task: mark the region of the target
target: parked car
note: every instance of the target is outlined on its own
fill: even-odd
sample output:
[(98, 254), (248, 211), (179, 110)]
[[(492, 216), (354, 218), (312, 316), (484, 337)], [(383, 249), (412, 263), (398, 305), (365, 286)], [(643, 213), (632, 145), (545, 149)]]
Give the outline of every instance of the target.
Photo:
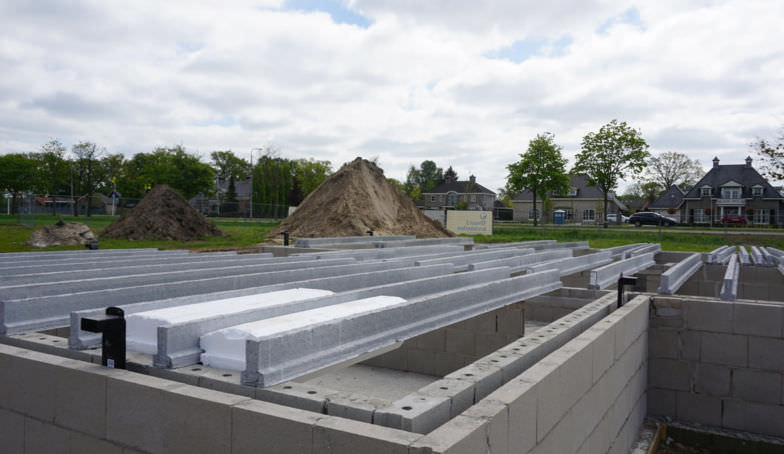
[(632, 214), (628, 222), (638, 227), (642, 225), (652, 225), (673, 226), (679, 224), (676, 220), (654, 212), (640, 212)]
[(727, 214), (721, 218), (721, 223), (732, 224), (748, 224), (748, 218), (735, 214)]
[[(611, 213), (606, 216), (607, 220), (607, 222), (613, 224), (617, 222), (617, 216), (615, 213)], [(621, 214), (621, 222), (625, 223), (629, 222), (629, 218)]]

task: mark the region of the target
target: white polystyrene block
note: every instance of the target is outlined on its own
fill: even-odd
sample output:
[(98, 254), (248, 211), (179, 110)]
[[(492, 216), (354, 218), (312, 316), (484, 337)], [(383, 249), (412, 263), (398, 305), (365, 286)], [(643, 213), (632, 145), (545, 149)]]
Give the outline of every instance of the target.
[(258, 294), (166, 308), (130, 314), (126, 318), (126, 346), (128, 350), (154, 355), (157, 351), (157, 326), (162, 326), (222, 316), (228, 314), (237, 313), (270, 305), (274, 305), (324, 296), (334, 294), (330, 291), (304, 288), (297, 288), (285, 290)]
[(304, 331), (317, 324), (334, 320), (338, 320), (373, 311), (384, 309), (399, 304), (407, 303), (405, 299), (391, 296), (377, 296), (305, 311), (293, 313), (258, 321), (239, 325), (205, 334), (200, 339), (200, 345), (204, 353), (200, 354), (202, 364), (213, 367), (240, 371), (245, 369), (245, 350), (246, 340), (251, 339), (258, 340), (296, 331)]

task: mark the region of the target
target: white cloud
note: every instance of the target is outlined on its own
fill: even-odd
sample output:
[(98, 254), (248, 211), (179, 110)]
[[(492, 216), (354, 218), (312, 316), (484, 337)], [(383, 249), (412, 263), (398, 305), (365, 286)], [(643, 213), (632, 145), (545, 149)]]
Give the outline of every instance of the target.
[[(330, 12), (291, 10), (281, 1), (262, 2), (246, 0), (223, 5), (188, 2), (3, 2), (0, 6), (0, 72), (0, 153), (31, 151), (55, 136), (69, 143), (94, 139), (112, 152), (134, 153), (178, 142), (207, 156), (211, 150), (230, 148), (247, 157), (251, 148), (273, 143), (287, 156), (330, 159), (336, 166), (357, 156), (378, 157), (388, 176), (404, 179), (407, 167), (429, 158), (445, 169), (451, 164), (463, 179), (473, 172), (480, 183), (494, 190), (504, 184), (506, 167), (538, 132), (552, 131), (572, 163), (583, 135), (617, 117), (640, 129), (655, 151), (680, 151), (699, 159), (706, 168), (715, 154), (725, 162), (742, 162), (755, 136), (773, 136), (784, 122), (784, 44), (777, 40), (784, 3), (759, 0), (633, 2), (603, 0), (542, 2), (497, 1), (479, 5), (475, 2), (352, 0), (341, 5), (369, 19), (367, 27), (335, 22)], [(502, 58), (516, 48), (527, 53), (526, 41), (543, 44), (517, 63)]]

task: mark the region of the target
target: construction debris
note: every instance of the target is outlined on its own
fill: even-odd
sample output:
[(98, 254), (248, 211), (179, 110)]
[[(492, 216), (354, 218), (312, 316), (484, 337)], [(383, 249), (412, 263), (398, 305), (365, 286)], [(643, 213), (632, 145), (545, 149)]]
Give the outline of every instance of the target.
[(47, 226), (33, 232), (28, 242), (29, 246), (40, 248), (52, 246), (73, 245), (84, 245), (95, 240), (95, 236), (88, 226), (82, 223), (74, 222), (64, 222), (61, 220), (51, 226)]

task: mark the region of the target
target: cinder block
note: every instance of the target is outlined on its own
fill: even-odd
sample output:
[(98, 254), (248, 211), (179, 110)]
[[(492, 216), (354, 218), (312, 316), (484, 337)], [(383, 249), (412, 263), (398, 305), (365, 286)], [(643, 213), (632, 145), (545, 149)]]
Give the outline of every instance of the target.
[(23, 454), (24, 450), (25, 434), (24, 428), (25, 424), (24, 417), (18, 414), (2, 409), (0, 409), (0, 446), (9, 454)]
[(449, 352), (459, 353), (467, 355), (476, 355), (475, 346), (475, 335), (473, 331), (452, 329), (454, 328), (448, 328), (446, 331), (446, 351)]
[(457, 353), (437, 352), (435, 354), (435, 376), (445, 376), (450, 374), (456, 370), (461, 368), (473, 361), (473, 357), (471, 357)]
[(518, 452), (516, 447), (512, 450), (510, 450), (508, 438), (509, 420), (508, 409), (506, 405), (501, 402), (485, 399), (464, 412), (463, 416), (487, 421), (487, 452), (491, 452), (494, 454), (506, 454), (512, 452)]
[(499, 312), (497, 318), (497, 332), (505, 334), (510, 334), (520, 336), (524, 336), (524, 322), (523, 311), (519, 309), (507, 309)]
[(389, 402), (352, 393), (337, 393), (329, 397), (326, 401), (326, 413), (330, 415), (363, 422), (368, 424), (372, 424), (375, 411), (389, 404)]
[(745, 408), (746, 404), (744, 401), (737, 399), (724, 399), (723, 402), (722, 427), (738, 430), (746, 430)]
[(691, 363), (684, 361), (668, 359), (651, 359), (649, 362), (648, 375), (649, 385), (654, 388), (684, 391), (690, 391), (691, 387), (691, 375), (692, 377)]
[(508, 432), (510, 451), (515, 452), (527, 452), (537, 444), (537, 436), (536, 429), (538, 397), (538, 385), (518, 380), (514, 380), (490, 395), (488, 399), (502, 398), (508, 407), (509, 428)]
[(419, 389), (419, 393), (430, 396), (437, 397), (445, 397), (450, 399), (450, 418), (455, 417), (474, 404), (474, 384), (469, 381), (448, 378), (444, 378)]
[(449, 420), (451, 401), (448, 397), (427, 395), (416, 392), (408, 395), (391, 403), (387, 408), (377, 410), (374, 417), (374, 424), (422, 434), (427, 433)]
[(649, 358), (658, 358), (679, 359), (680, 348), (680, 344), (678, 332), (674, 330), (659, 328), (651, 328), (649, 331)]
[(52, 424), (46, 423), (29, 417), (24, 420), (24, 435), (25, 443), (24, 452), (32, 454), (68, 454), (68, 431)]
[(592, 364), (592, 381), (595, 383), (600, 379), (613, 363), (615, 358), (615, 329), (614, 324), (606, 327), (597, 326), (588, 330), (587, 333), (596, 333), (592, 348), (593, 359)]
[(705, 394), (718, 397), (729, 396), (730, 392), (730, 379), (731, 373), (730, 368), (726, 366), (701, 363), (697, 363), (695, 376), (694, 391), (699, 394)]
[[(55, 384), (56, 378), (52, 371), (64, 359), (49, 355), (45, 355), (22, 349), (0, 345), (0, 384), (0, 407), (12, 410), (41, 420), (50, 422), (54, 420), (55, 397)], [(51, 360), (52, 364), (45, 363), (47, 359)]]
[(677, 406), (676, 417), (681, 420), (688, 422), (693, 422), (717, 427), (721, 425), (722, 419), (722, 402), (721, 398), (695, 394), (688, 392), (678, 392), (677, 397)]
[(733, 428), (739, 428), (736, 426), (743, 426), (739, 429), (760, 434), (778, 437), (784, 436), (784, 406), (778, 405), (768, 405), (757, 403), (734, 400), (725, 401), (725, 413), (724, 418), (725, 426)]
[(677, 412), (676, 403), (676, 391), (656, 388), (649, 388), (647, 391), (647, 402), (648, 414), (654, 416), (669, 417), (674, 418)]
[(247, 401), (232, 407), (232, 454), (254, 454), (261, 451), (272, 454), (279, 454), (300, 453), (307, 454), (312, 453), (313, 427), (322, 416), (296, 409), (258, 401)]
[[(566, 413), (566, 412), (575, 402), (570, 400), (570, 396), (565, 393), (567, 384), (570, 382), (565, 375), (564, 363), (569, 359), (556, 353), (549, 356), (547, 358), (560, 363), (556, 366), (548, 376), (540, 380), (537, 384), (539, 390), (537, 408), (537, 442), (541, 442), (548, 433), (555, 425)], [(526, 374), (522, 374), (523, 378)]]
[(784, 371), (784, 339), (777, 339), (757, 337), (753, 336), (749, 338), (749, 367), (756, 369), (761, 369), (773, 371)]
[(781, 402), (782, 378), (782, 374), (773, 372), (762, 371), (750, 369), (735, 369), (732, 377), (733, 391), (733, 396), (743, 400), (771, 405), (777, 405)]
[(475, 338), (474, 353), (475, 357), (480, 357), (491, 353), (501, 348), (509, 343), (507, 336), (503, 334), (495, 333), (476, 333)]
[(732, 332), (733, 308), (733, 304), (728, 302), (710, 301), (697, 301), (693, 300), (684, 302), (686, 326), (690, 329), (705, 331), (722, 332), (727, 333)]
[(440, 352), (445, 351), (446, 347), (446, 329), (437, 329), (437, 330), (418, 336), (410, 340), (419, 349)]
[(96, 438), (76, 432), (70, 431), (68, 433), (68, 453), (91, 454), (124, 454), (123, 448), (121, 446)]
[(685, 330), (679, 332), (680, 346), (680, 359), (688, 361), (700, 361), (700, 351), (702, 340), (702, 332)]
[(614, 313), (614, 315), (623, 318), (617, 322), (615, 333), (615, 353), (616, 359), (619, 358), (639, 335), (647, 330), (649, 317), (649, 303), (647, 297), (637, 297), (633, 300)]
[(408, 454), (410, 444), (421, 438), (421, 435), (403, 432), (386, 428), (338, 418), (325, 417), (318, 420), (313, 427), (313, 440), (312, 453), (344, 453), (353, 452), (389, 454)]
[(107, 377), (103, 372), (105, 368), (93, 364), (76, 361), (68, 361), (68, 367), (51, 369), (50, 374), (56, 374), (55, 395), (55, 409), (54, 422), (59, 426), (80, 431), (98, 438), (103, 438), (106, 434), (106, 399)]
[(325, 412), (327, 402), (331, 397), (336, 396), (339, 392), (320, 387), (311, 386), (294, 382), (285, 382), (271, 387), (257, 389), (256, 394), (257, 399), (276, 404), (283, 405), (320, 414)]
[(437, 454), (468, 454), (485, 453), (488, 449), (487, 438), (487, 428), (488, 424), (486, 420), (459, 415), (430, 433), (411, 444), (411, 452), (417, 452)]
[(733, 331), (738, 334), (773, 337), (781, 338), (784, 321), (784, 306), (779, 305), (755, 303), (744, 303), (735, 302), (734, 308)]
[(437, 373), (436, 362), (436, 352), (416, 349), (412, 348), (407, 350), (407, 370), (418, 373), (428, 375), (434, 375)]
[(701, 361), (709, 363), (720, 364), (737, 367), (747, 367), (748, 363), (748, 336), (711, 333), (702, 333), (701, 340)]

